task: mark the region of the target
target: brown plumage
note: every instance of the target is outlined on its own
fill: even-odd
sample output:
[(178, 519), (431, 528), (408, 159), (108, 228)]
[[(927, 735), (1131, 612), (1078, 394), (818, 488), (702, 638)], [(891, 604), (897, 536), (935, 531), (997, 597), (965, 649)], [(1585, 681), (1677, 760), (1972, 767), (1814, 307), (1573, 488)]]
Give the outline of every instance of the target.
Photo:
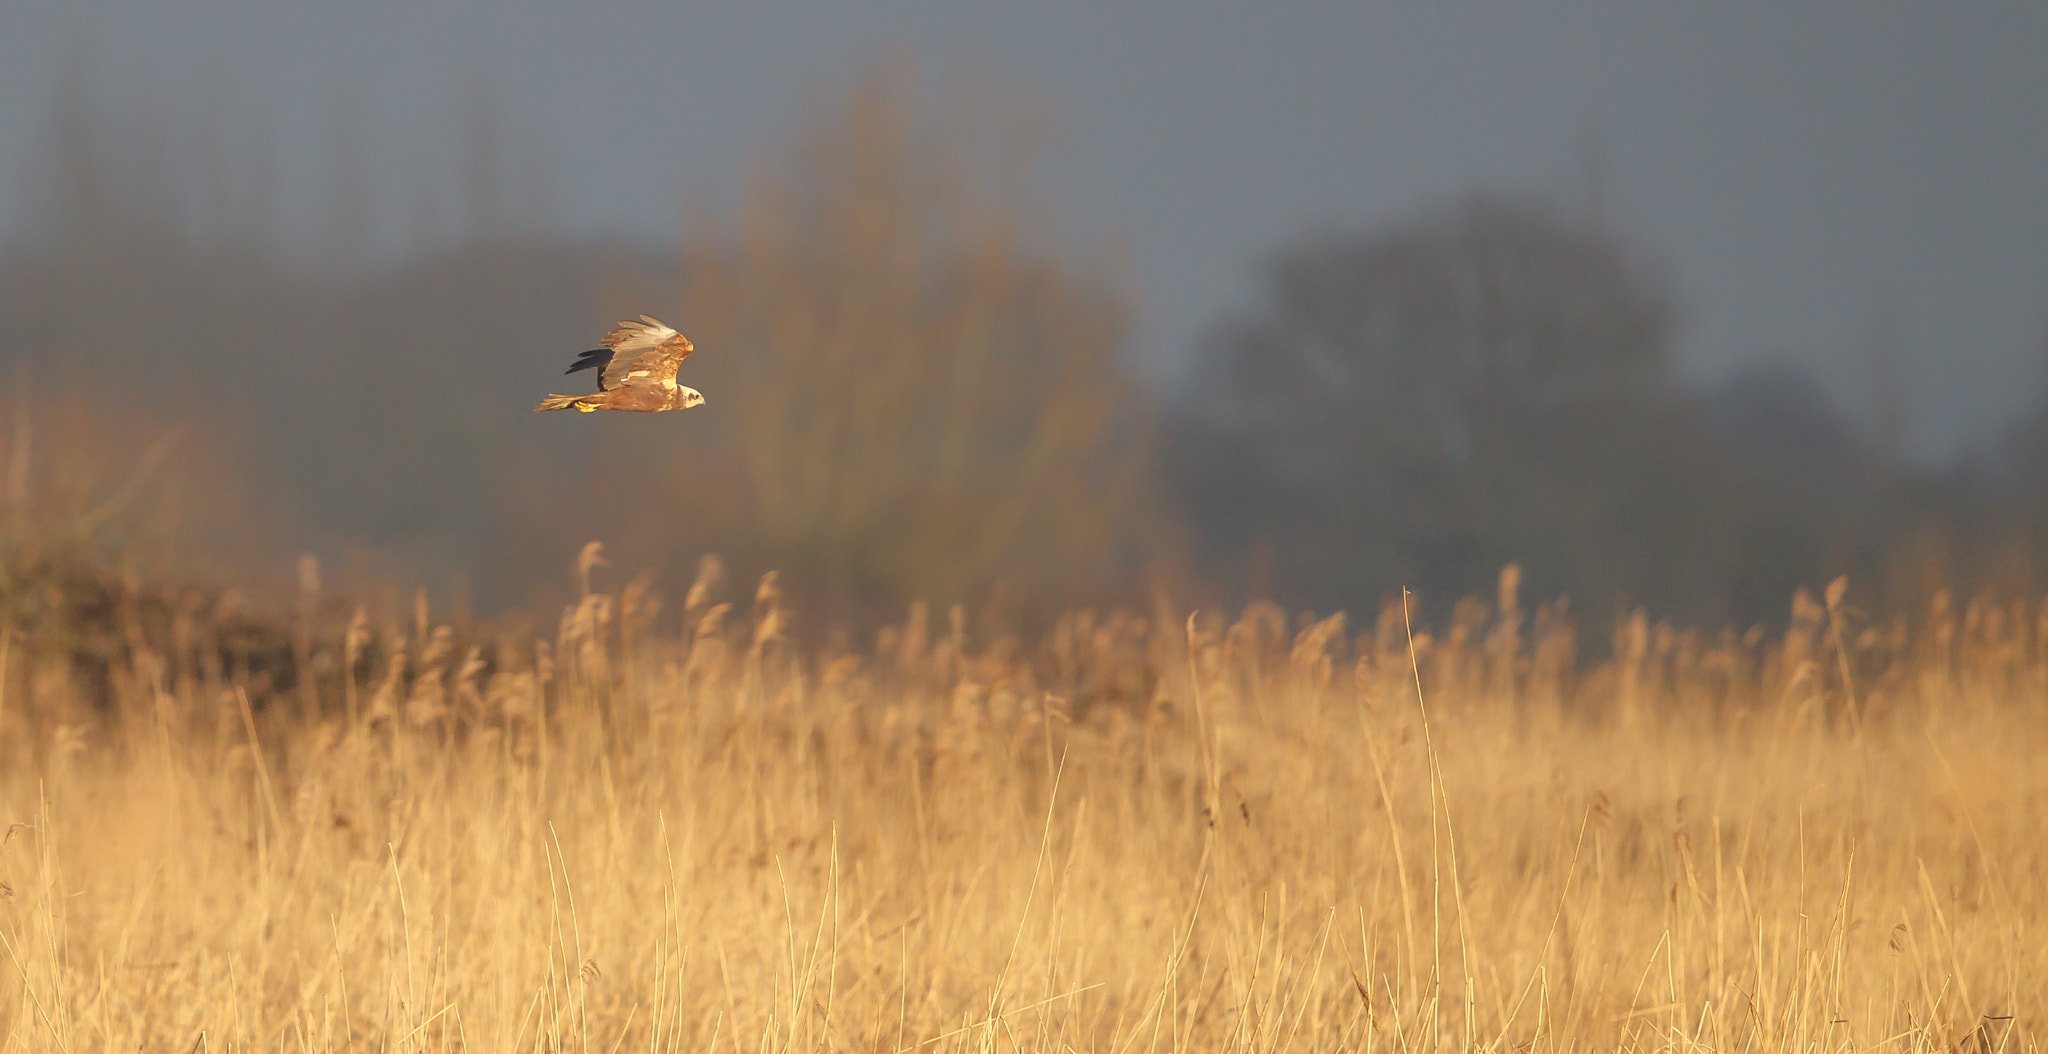
[(606, 335), (603, 348), (583, 352), (565, 374), (593, 368), (598, 372), (599, 392), (583, 395), (550, 394), (535, 407), (536, 412), (565, 409), (587, 412), (602, 410), (653, 412), (688, 408), (705, 402), (700, 392), (675, 382), (676, 370), (693, 349), (689, 340), (660, 321), (643, 314), (638, 321), (623, 321)]

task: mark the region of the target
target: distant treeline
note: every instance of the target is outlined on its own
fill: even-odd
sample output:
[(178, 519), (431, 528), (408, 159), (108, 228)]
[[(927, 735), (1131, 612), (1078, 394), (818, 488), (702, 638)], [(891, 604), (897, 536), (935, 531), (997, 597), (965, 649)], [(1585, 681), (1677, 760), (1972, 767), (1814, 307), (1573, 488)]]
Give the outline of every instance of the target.
[[(887, 76), (861, 85), (752, 175), (735, 219), (699, 225), (676, 247), (554, 237), (539, 224), (488, 221), (440, 248), (370, 268), (339, 227), (332, 253), (263, 236), (271, 196), (133, 152), (86, 112), (58, 121), (28, 232), (0, 250), (0, 428), (10, 560), (43, 552), (54, 535), (132, 568), (289, 569), (298, 550), (318, 551), (337, 582), (425, 584), (485, 609), (547, 605), (569, 593), (568, 556), (599, 538), (619, 566), (684, 574), (701, 552), (720, 552), (744, 575), (773, 567), (830, 622), (898, 614), (911, 599), (1006, 603), (1023, 615), (1169, 590), (1186, 599), (1367, 611), (1404, 585), (1431, 599), (1488, 591), (1503, 563), (1520, 562), (1532, 596), (1565, 594), (1597, 625), (1638, 604), (1687, 624), (1781, 622), (1791, 592), (1849, 573), (1875, 602), (1913, 603), (1940, 586), (2036, 591), (2048, 541), (2048, 412), (2014, 426), (2008, 443), (1938, 472), (1907, 464), (1845, 420), (1813, 382), (1788, 365), (1753, 369), (1708, 392), (1682, 387), (1670, 370), (1675, 293), (1642, 253), (1600, 222), (1529, 199), (1480, 193), (1375, 227), (1320, 232), (1276, 252), (1254, 308), (1219, 320), (1171, 390), (1155, 391), (1126, 371), (1126, 299), (1111, 270), (1057, 253), (1039, 228), (991, 196), (972, 117), (919, 117)], [(612, 320), (647, 310), (676, 324), (698, 345), (685, 376), (709, 401), (684, 415), (534, 416), (529, 407)]]

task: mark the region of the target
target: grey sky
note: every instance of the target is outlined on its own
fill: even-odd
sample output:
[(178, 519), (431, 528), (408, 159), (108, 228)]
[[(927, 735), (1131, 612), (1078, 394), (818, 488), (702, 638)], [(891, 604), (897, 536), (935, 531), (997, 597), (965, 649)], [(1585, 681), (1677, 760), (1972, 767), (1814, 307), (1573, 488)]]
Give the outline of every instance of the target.
[(933, 84), (960, 69), (1034, 102), (1052, 127), (1045, 186), (1067, 232), (1123, 245), (1140, 304), (1137, 352), (1151, 363), (1172, 363), (1221, 312), (1252, 297), (1256, 262), (1289, 237), (1326, 222), (1373, 223), (1482, 185), (1580, 200), (1595, 171), (1609, 217), (1669, 263), (1686, 308), (1681, 357), (1688, 375), (1711, 380), (1744, 360), (1786, 354), (1820, 373), (1852, 407), (1866, 394), (1862, 356), (1875, 317), (1894, 317), (1916, 449), (1937, 456), (1984, 434), (2042, 392), (2048, 305), (2048, 5), (1732, 4), (1103, 5), (1091, 3), (798, 5), (754, 0), (686, 5), (597, 0), (571, 5), (360, 0), (350, 3), (8, 3), (0, 9), (0, 178), (21, 187), (63, 65), (83, 61), (98, 94), (147, 106), (206, 108), (244, 135), (267, 135), (288, 188), (318, 184), (340, 112), (359, 126), (385, 196), (399, 201), (410, 161), (459, 125), (464, 102), (488, 91), (517, 152), (541, 160), (557, 227), (665, 240), (676, 231), (683, 194), (728, 201), (750, 154), (778, 143), (810, 100), (850, 81), (900, 44)]

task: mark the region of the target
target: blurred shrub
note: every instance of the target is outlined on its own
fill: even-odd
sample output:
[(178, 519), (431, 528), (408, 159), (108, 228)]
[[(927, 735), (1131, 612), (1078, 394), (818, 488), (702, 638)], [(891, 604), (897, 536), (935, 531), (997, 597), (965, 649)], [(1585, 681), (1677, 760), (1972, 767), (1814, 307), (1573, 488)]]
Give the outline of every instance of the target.
[(37, 387), (23, 370), (5, 390), (11, 396), (0, 410), (0, 635), (1, 651), (33, 657), (29, 666), (0, 664), (0, 694), (10, 691), (19, 677), (77, 688), (75, 703), (104, 702), (117, 675), (138, 676), (138, 654), (179, 654), (218, 673), (232, 672), (261, 687), (289, 681), (287, 638), (279, 620), (266, 620), (248, 596), (213, 585), (230, 567), (244, 572), (263, 563), (264, 517), (240, 486), (243, 474), (204, 427), (167, 427), (142, 406), (110, 393), (49, 383)]

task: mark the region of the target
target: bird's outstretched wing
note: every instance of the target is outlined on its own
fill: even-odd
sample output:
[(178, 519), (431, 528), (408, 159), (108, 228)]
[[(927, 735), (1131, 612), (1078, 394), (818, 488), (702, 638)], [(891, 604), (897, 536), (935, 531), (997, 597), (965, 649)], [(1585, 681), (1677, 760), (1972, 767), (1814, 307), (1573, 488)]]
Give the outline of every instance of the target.
[(690, 341), (671, 328), (650, 316), (641, 315), (639, 321), (623, 321), (604, 338), (605, 348), (583, 352), (565, 374), (591, 368), (598, 369), (600, 391), (627, 386), (655, 386), (672, 388), (678, 366), (693, 350)]

